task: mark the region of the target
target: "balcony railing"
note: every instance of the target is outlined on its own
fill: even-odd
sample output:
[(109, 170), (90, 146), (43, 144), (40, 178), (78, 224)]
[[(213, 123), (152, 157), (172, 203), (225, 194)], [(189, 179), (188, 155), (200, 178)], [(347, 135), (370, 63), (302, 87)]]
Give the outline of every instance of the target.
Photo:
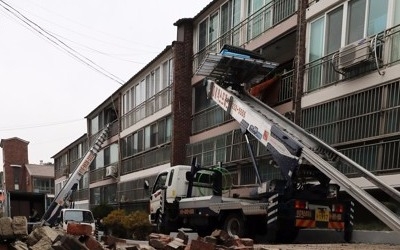
[(109, 176), (106, 176), (106, 170), (107, 166), (112, 166), (110, 165), (117, 167), (118, 170), (118, 162), (114, 162), (116, 163), (113, 163), (104, 167), (90, 171), (90, 183), (94, 183), (102, 180), (110, 178)]
[(121, 165), (121, 175), (122, 175), (149, 168), (167, 163), (170, 161), (170, 145), (166, 145), (162, 147), (142, 154), (141, 154), (128, 158), (122, 160)]
[[(317, 60), (311, 62), (305, 65), (305, 92), (310, 92), (343, 81), (375, 71), (380, 74), (387, 67), (400, 61), (400, 26), (396, 26), (367, 39), (371, 41), (369, 59), (364, 61), (351, 68), (345, 70), (338, 70), (338, 59), (339, 51), (329, 54)], [(356, 47), (354, 51), (361, 51), (361, 46), (366, 46), (362, 44)], [(375, 40), (376, 42), (376, 48), (375, 45)]]
[(217, 105), (216, 105), (195, 114), (192, 119), (192, 133), (195, 134), (219, 125), (232, 120), (232, 117), (219, 106)]
[(83, 189), (81, 189), (74, 192), (73, 193), (73, 200), (75, 201), (88, 200), (89, 198), (89, 189), (87, 188)]
[(240, 23), (223, 34), (214, 41), (194, 55), (193, 66), (193, 71), (194, 73), (207, 54), (213, 52), (219, 52), (223, 45), (227, 44), (236, 46), (240, 46), (256, 38), (266, 31), (270, 29), (296, 13), (298, 7), (297, 4), (297, 0), (276, 0), (268, 4), (244, 20)]
[(280, 82), (279, 81), (280, 87), (278, 97), (278, 101), (279, 103), (283, 103), (292, 99), (293, 95), (293, 75), (294, 71), (292, 70), (288, 71), (283, 74), (282, 75)]
[(171, 104), (172, 93), (171, 90), (171, 86), (169, 86), (163, 90), (152, 97), (122, 116), (121, 121), (122, 130), (126, 129), (139, 121), (145, 118), (166, 107)]

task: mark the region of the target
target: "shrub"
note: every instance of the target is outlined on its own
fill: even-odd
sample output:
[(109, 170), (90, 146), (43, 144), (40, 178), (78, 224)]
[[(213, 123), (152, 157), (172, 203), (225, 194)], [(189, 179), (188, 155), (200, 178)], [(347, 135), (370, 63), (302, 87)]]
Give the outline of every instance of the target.
[(127, 231), (131, 233), (132, 237), (137, 240), (147, 240), (147, 236), (151, 233), (152, 227), (148, 219), (148, 213), (147, 213), (143, 211), (134, 211), (127, 215), (126, 218), (123, 222), (124, 227)]
[(103, 224), (109, 229), (111, 234), (117, 237), (126, 238), (127, 235), (123, 225), (123, 222), (126, 218), (126, 212), (123, 210), (117, 209), (119, 210), (114, 210), (109, 213), (103, 220)]
[(114, 210), (106, 216), (103, 220), (103, 224), (110, 230), (112, 235), (123, 238), (130, 237), (134, 238), (138, 240), (147, 240), (147, 236), (151, 233), (152, 227), (148, 220), (148, 214), (143, 211), (135, 211), (128, 214), (123, 210)]

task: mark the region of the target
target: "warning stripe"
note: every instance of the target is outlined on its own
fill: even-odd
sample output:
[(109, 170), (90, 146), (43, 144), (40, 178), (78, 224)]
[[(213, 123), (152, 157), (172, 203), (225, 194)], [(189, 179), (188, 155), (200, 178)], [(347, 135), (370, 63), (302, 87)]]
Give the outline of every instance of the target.
[(328, 228), (331, 229), (344, 229), (345, 225), (345, 223), (343, 222), (329, 222), (328, 224)]
[(300, 219), (296, 219), (296, 227), (309, 228), (315, 228), (316, 226), (316, 222), (313, 220)]

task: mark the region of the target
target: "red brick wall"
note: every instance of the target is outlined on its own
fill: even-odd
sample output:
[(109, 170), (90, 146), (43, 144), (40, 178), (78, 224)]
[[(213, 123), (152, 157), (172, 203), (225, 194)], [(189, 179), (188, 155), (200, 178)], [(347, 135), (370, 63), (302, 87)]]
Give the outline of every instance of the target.
[(174, 78), (172, 92), (173, 90), (172, 113), (173, 125), (172, 140), (171, 165), (185, 164), (186, 158), (186, 146), (189, 142), (189, 138), (191, 134), (191, 123), (192, 101), (192, 95), (191, 78), (192, 74), (193, 40), (193, 36), (192, 19), (187, 19), (178, 23), (179, 29), (184, 30), (183, 41), (177, 41), (173, 43), (174, 63)]
[(11, 165), (21, 165), (20, 169), (19, 190), (22, 191), (26, 191), (26, 175), (25, 164), (28, 164), (28, 142), (21, 140), (17, 138), (10, 138), (12, 139), (2, 140), (3, 156), (4, 165), (3, 166), (5, 182), (5, 189), (8, 191), (14, 191), (14, 168), (17, 168)]

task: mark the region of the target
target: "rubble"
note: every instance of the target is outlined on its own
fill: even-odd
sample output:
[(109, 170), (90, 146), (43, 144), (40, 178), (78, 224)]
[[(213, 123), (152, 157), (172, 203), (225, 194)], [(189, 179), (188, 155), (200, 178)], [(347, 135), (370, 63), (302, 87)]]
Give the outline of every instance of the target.
[(197, 237), (197, 239), (188, 240), (188, 235), (183, 231), (179, 231), (175, 238), (167, 235), (154, 233), (150, 234), (149, 239), (149, 245), (154, 248), (158, 250), (216, 250), (220, 249), (241, 250), (254, 250), (254, 243), (252, 239), (246, 238), (240, 238), (236, 236), (231, 236), (226, 232), (222, 230), (214, 230), (211, 235), (204, 237)]
[(231, 236), (226, 232), (222, 230), (215, 230), (211, 235), (204, 237), (199, 237), (196, 233), (191, 233), (183, 229), (179, 230), (175, 237), (169, 235), (154, 233), (150, 234), (147, 242), (141, 244), (127, 240), (121, 239), (111, 236), (102, 236), (102, 242), (96, 240), (91, 231), (91, 227), (87, 225), (72, 223), (69, 224), (66, 232), (61, 228), (57, 227), (53, 228), (44, 225), (35, 227), (33, 231), (28, 234), (28, 224), (25, 217), (16, 217), (12, 219), (8, 217), (0, 218), (0, 240), (6, 244), (0, 244), (0, 249), (27, 250), (101, 250), (109, 249), (118, 250), (217, 250), (222, 249), (239, 250), (254, 250), (253, 239), (242, 239), (236, 236)]
[(8, 217), (0, 217), (0, 249), (27, 250), (105, 250), (106, 248), (99, 242), (96, 239), (92, 234), (91, 226), (81, 224), (71, 223), (69, 224), (66, 232), (61, 228), (56, 227), (52, 228), (48, 226), (38, 226), (28, 235), (28, 224), (25, 216), (17, 216), (12, 219)]

